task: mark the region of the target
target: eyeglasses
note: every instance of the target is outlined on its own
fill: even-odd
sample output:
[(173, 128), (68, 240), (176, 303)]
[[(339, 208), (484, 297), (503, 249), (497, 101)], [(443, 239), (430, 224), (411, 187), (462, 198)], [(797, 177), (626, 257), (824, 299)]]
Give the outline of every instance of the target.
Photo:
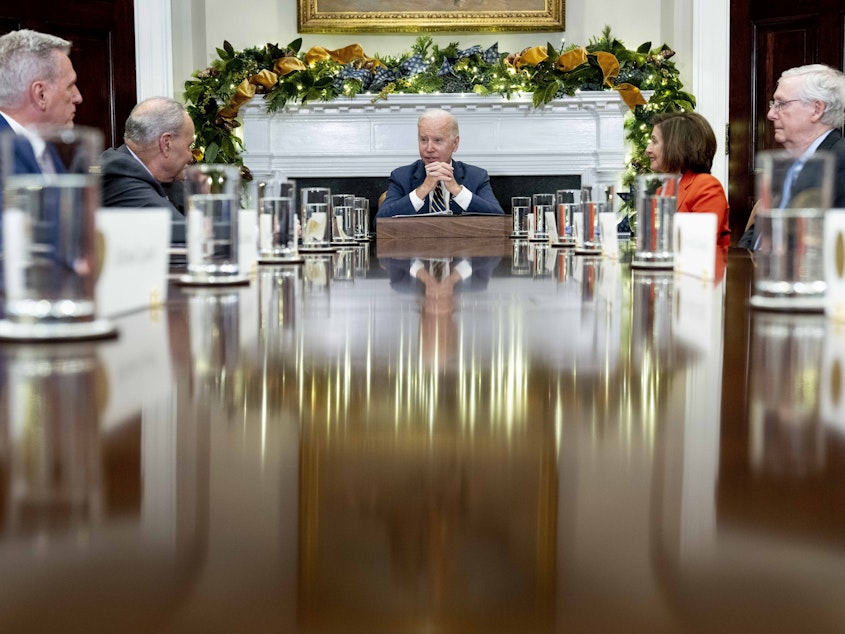
[(801, 99), (793, 99), (791, 100), (782, 101), (778, 100), (769, 100), (768, 105), (770, 110), (773, 109), (777, 112), (781, 111), (789, 104), (797, 101), (801, 101)]

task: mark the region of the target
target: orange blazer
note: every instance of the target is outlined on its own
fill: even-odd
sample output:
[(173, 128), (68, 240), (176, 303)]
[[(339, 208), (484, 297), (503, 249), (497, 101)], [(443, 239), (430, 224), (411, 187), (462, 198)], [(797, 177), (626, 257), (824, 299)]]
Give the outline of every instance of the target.
[(677, 212), (712, 212), (717, 214), (717, 246), (730, 246), (729, 207), (724, 190), (720, 182), (712, 174), (687, 172), (682, 175), (677, 200)]

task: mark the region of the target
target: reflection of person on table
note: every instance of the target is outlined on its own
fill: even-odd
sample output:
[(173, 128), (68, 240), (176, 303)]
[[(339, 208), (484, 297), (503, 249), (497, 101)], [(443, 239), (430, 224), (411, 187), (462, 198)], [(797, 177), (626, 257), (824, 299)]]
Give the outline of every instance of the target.
[[(831, 152), (835, 157), (833, 199), (833, 208), (845, 208), (845, 141), (840, 131), (845, 121), (845, 77), (841, 71), (819, 64), (815, 64), (788, 69), (782, 73), (768, 110), (767, 119), (773, 123), (775, 141), (783, 146), (787, 153), (802, 163), (818, 150)], [(737, 246), (751, 249), (755, 248), (755, 218), (757, 206), (754, 205), (746, 229)], [(816, 176), (801, 169), (790, 192), (794, 196), (816, 182)]]
[(694, 112), (678, 112), (655, 115), (651, 139), (645, 152), (650, 160), (650, 167), (653, 172), (682, 174), (676, 203), (678, 212), (711, 212), (717, 215), (717, 245), (727, 247), (730, 243), (729, 206), (722, 185), (710, 172), (717, 145), (714, 132), (704, 117)]
[[(503, 210), (493, 193), (488, 173), (481, 168), (453, 160), (452, 156), (459, 146), (459, 131), (457, 119), (447, 111), (434, 109), (425, 111), (418, 120), (418, 139), (420, 159), (412, 164), (395, 169), (391, 174), (388, 190), (376, 216), (380, 218), (421, 213), (470, 213), (503, 214)], [(440, 189), (445, 203), (445, 210), (438, 209), (438, 202), (435, 198), (436, 187)]]

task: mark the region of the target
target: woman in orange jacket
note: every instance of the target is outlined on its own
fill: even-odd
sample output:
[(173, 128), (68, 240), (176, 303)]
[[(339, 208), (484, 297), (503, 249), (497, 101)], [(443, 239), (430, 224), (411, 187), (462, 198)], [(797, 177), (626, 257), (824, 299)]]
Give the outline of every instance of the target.
[(677, 201), (677, 212), (711, 212), (717, 214), (717, 246), (730, 246), (729, 207), (723, 186), (710, 172), (716, 149), (716, 139), (712, 128), (704, 117), (694, 112), (656, 114), (650, 142), (644, 152), (649, 158), (652, 171), (664, 173), (681, 173), (681, 178)]

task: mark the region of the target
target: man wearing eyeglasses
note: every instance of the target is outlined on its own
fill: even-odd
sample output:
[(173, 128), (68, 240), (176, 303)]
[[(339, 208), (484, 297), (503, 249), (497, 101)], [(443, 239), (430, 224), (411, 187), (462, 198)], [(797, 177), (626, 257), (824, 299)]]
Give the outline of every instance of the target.
[[(845, 77), (841, 71), (819, 64), (791, 68), (782, 73), (768, 111), (767, 118), (773, 123), (774, 137), (796, 161), (803, 162), (818, 150), (828, 151), (835, 156), (833, 207), (845, 209), (845, 143), (841, 131), (845, 117)], [(737, 245), (746, 248), (754, 248), (754, 212), (753, 209), (746, 230)], [(799, 172), (793, 194), (801, 189), (801, 178)]]

